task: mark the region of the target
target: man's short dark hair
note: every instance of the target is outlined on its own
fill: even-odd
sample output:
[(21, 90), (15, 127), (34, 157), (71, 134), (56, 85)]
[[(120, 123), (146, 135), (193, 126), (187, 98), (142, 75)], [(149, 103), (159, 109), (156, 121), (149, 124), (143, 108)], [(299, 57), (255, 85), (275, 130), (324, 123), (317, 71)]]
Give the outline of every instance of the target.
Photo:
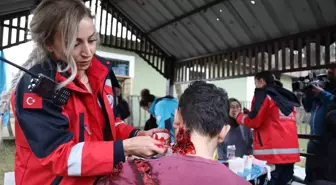
[(221, 131), (224, 125), (228, 124), (228, 107), (229, 109), (228, 101), (228, 97), (227, 92), (223, 89), (215, 86), (215, 85), (207, 83), (203, 81), (197, 81), (192, 83), (191, 83), (181, 96), (179, 102), (179, 108), (183, 120), (187, 130), (191, 131), (195, 131), (203, 135), (213, 137), (217, 136)]

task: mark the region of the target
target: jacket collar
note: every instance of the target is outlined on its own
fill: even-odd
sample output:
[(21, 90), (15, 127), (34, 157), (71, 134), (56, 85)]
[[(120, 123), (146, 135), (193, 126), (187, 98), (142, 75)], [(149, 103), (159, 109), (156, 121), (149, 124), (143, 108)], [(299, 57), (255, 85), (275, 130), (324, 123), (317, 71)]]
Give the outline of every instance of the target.
[[(87, 74), (90, 81), (93, 82), (92, 86), (98, 87), (103, 87), (104, 83), (109, 71), (109, 69), (111, 69), (110, 63), (104, 60), (99, 60), (96, 55), (92, 58), (92, 59), (90, 67), (87, 70)], [(75, 80), (67, 84), (66, 88), (68, 88), (71, 90), (83, 93), (87, 93), (87, 91), (86, 91), (79, 86), (80, 81), (78, 75), (76, 75)], [(66, 80), (68, 75), (64, 74), (66, 73), (61, 73), (57, 72), (56, 75), (56, 82), (60, 83), (61, 82)], [(56, 62), (54, 61), (50, 58), (55, 64)], [(67, 73), (71, 73), (71, 70), (70, 72)], [(92, 88), (95, 89), (94, 87)]]
[(155, 98), (151, 105), (149, 109), (150, 114), (155, 115), (155, 107), (157, 103), (157, 98)]

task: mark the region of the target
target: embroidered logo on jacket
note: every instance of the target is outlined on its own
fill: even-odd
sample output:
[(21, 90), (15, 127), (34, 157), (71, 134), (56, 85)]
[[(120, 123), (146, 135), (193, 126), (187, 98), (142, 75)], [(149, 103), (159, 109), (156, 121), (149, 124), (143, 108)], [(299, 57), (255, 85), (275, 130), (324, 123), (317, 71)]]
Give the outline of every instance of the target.
[(24, 93), (23, 100), (23, 108), (32, 109), (42, 109), (43, 106), (42, 101), (42, 97), (41, 97), (34, 93)]
[(113, 109), (114, 103), (114, 99), (113, 95), (109, 94), (105, 96), (107, 97), (107, 98), (111, 108)]
[(282, 113), (280, 109), (279, 110), (279, 115), (280, 119), (291, 120), (296, 120), (293, 112), (291, 113), (287, 116)]

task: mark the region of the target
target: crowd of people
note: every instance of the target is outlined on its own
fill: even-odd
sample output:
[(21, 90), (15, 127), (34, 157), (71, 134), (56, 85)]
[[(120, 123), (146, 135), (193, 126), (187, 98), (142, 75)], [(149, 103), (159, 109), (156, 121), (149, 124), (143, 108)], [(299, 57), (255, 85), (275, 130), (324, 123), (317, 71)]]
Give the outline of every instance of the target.
[[(60, 185), (102, 185), (123, 184), (198, 185), (209, 184), (246, 185), (250, 183), (231, 171), (224, 165), (212, 159), (216, 150), (220, 159), (227, 160), (228, 146), (235, 145), (236, 149), (235, 156), (252, 155), (257, 158), (275, 166), (269, 181), (262, 175), (258, 181), (258, 185), (286, 185), (292, 182), (294, 171), (294, 164), (300, 160), (300, 152), (296, 124), (296, 107), (303, 105), (306, 111), (312, 114), (310, 122), (311, 134), (321, 136), (322, 140), (309, 140), (307, 152), (315, 155), (307, 158), (305, 183), (313, 185), (336, 184), (335, 172), (336, 114), (336, 101), (334, 97), (336, 82), (336, 68), (327, 69), (330, 83), (325, 89), (313, 85), (306, 89), (304, 98), (301, 103), (294, 93), (284, 88), (270, 71), (262, 71), (255, 75), (255, 91), (251, 108), (243, 108), (239, 100), (230, 97), (224, 89), (202, 81), (193, 82), (185, 90), (179, 100), (171, 96), (157, 97), (145, 88), (141, 93), (140, 106), (152, 116), (146, 123), (145, 130), (135, 128), (123, 122), (132, 112), (120, 93), (120, 87), (109, 62), (95, 53), (99, 37), (95, 29), (93, 17), (81, 0), (43, 0), (34, 11), (30, 26), (30, 31), (35, 47), (28, 59), (23, 65), (31, 72), (44, 75), (58, 83), (57, 90), (68, 89), (71, 93), (66, 102), (61, 104), (54, 99), (29, 91), (30, 84), (34, 80), (32, 76), (19, 72), (13, 80), (10, 99), (15, 117), (16, 150), (15, 159), (15, 177), (16, 185), (39, 185), (43, 184)], [(156, 139), (152, 136), (159, 133), (169, 134), (171, 144)], [(169, 151), (173, 153), (156, 159), (151, 159), (158, 155), (165, 155)]]

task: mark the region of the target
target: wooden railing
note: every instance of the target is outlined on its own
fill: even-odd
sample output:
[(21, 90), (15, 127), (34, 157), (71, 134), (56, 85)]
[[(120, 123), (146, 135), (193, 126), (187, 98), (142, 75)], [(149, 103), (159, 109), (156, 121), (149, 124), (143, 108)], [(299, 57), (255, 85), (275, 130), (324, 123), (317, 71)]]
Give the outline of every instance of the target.
[[(1, 133), (0, 134), (1, 138), (0, 139), (7, 140), (14, 140), (15, 138), (14, 132), (12, 126), (11, 122), (12, 124), (14, 121), (14, 116), (11, 110), (10, 111), (10, 116), (9, 123), (6, 124), (2, 122), (5, 121), (1, 118), (0, 120), (1, 122), (0, 126), (3, 128), (0, 129)], [(7, 125), (5, 128), (4, 125)], [(3, 130), (6, 129), (7, 131)]]
[[(304, 134), (298, 134), (299, 139), (303, 139), (316, 140), (320, 140), (321, 138), (321, 136), (314, 135)], [(300, 153), (300, 156), (307, 157), (312, 157), (316, 156), (314, 154), (306, 153)]]

